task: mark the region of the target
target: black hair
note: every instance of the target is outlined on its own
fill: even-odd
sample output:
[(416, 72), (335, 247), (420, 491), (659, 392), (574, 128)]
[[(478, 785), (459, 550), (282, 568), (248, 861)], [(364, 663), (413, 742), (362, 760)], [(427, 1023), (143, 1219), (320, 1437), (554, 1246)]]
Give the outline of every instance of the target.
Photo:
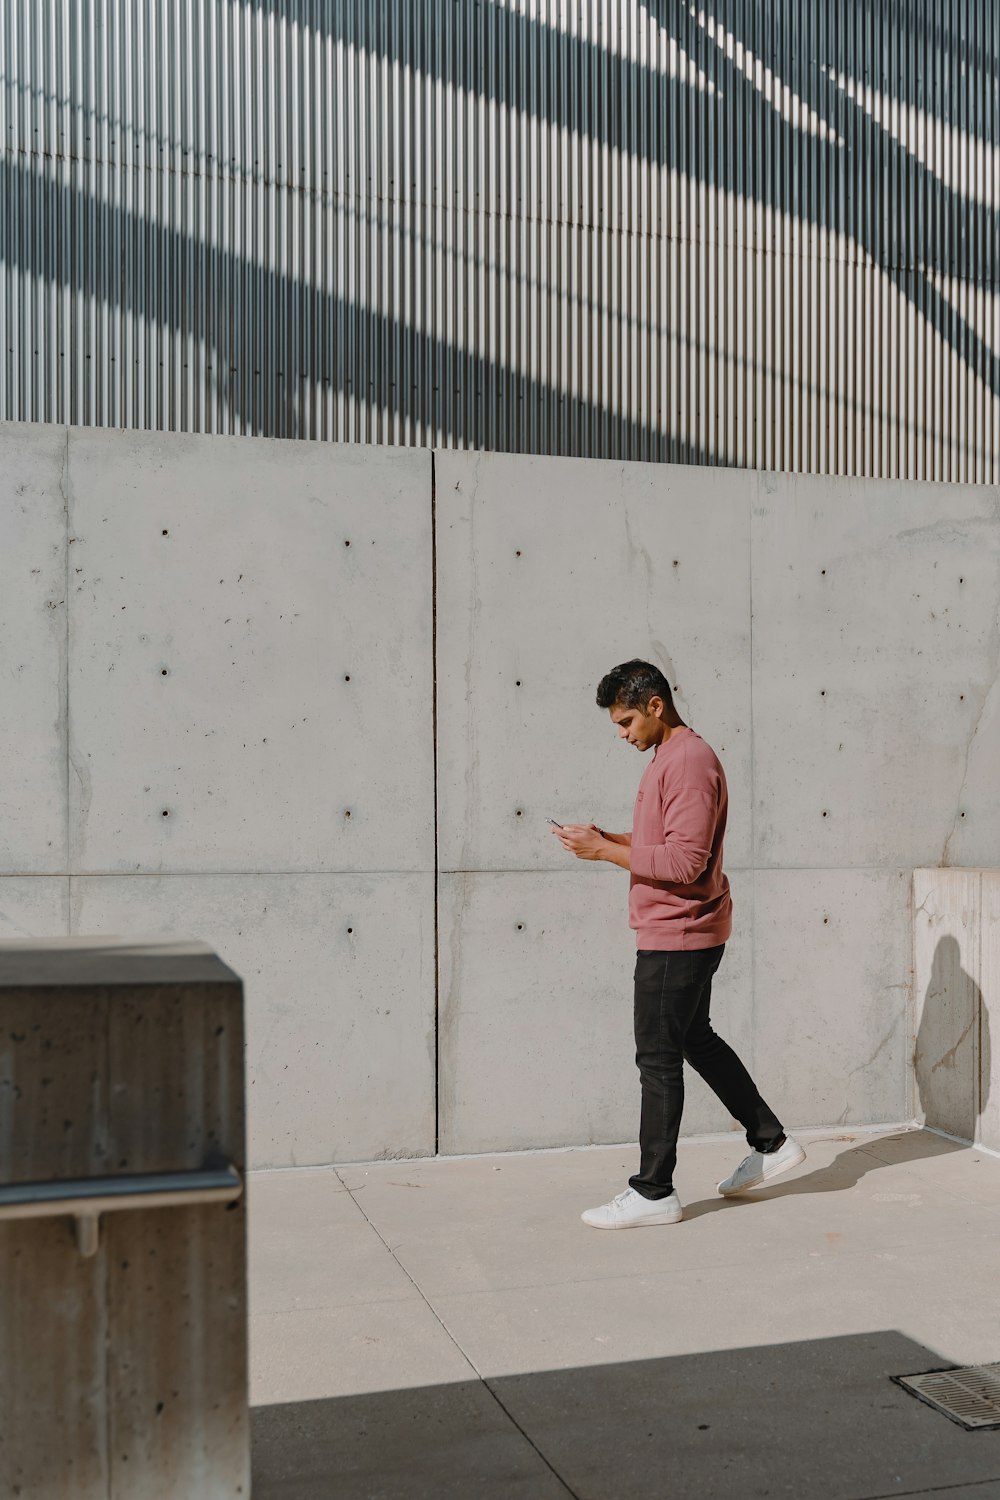
[(642, 713), (647, 713), (650, 700), (654, 695), (661, 698), (669, 715), (674, 709), (670, 685), (661, 670), (651, 663), (636, 658), (615, 667), (601, 679), (597, 689), (596, 702), (600, 708), (639, 709)]

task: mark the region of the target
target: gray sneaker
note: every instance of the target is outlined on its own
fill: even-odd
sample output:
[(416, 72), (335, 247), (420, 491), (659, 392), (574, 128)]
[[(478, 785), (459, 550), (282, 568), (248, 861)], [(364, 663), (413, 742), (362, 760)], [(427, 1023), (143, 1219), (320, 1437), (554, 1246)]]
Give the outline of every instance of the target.
[(778, 1151), (769, 1153), (753, 1150), (728, 1178), (718, 1184), (718, 1192), (724, 1196), (734, 1195), (757, 1187), (774, 1177), (798, 1165), (805, 1160), (806, 1152), (792, 1137), (788, 1137)]

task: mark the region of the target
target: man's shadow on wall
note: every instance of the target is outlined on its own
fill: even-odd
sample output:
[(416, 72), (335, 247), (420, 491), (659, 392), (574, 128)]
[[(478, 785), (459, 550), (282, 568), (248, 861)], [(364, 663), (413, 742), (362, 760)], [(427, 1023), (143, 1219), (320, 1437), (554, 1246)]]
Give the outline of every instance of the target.
[(975, 1138), (990, 1095), (991, 1053), (989, 1014), (980, 988), (962, 967), (960, 945), (953, 936), (942, 936), (935, 950), (930, 980), (924, 996), (914, 1052), (914, 1072), (921, 1110), (928, 1125), (972, 1142)]
[[(979, 987), (961, 965), (961, 949), (955, 937), (943, 936), (935, 949), (930, 979), (923, 997), (912, 1062), (921, 1112), (928, 1126), (972, 1142), (989, 1097), (991, 1056), (989, 1016)], [(802, 1193), (838, 1192), (851, 1189), (871, 1170), (969, 1149), (968, 1145), (942, 1138), (925, 1128), (867, 1140), (840, 1153), (829, 1164), (798, 1177), (730, 1199), (715, 1197), (684, 1206), (685, 1220), (711, 1212)], [(854, 1140), (849, 1131), (825, 1139)]]

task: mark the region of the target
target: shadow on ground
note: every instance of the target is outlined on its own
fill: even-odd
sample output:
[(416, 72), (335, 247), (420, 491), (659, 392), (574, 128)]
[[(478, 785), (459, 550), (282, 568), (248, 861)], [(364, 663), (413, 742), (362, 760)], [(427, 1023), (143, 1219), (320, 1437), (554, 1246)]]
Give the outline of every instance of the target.
[[(1000, 1494), (1000, 1430), (966, 1431), (894, 1384), (890, 1377), (948, 1366), (948, 1358), (889, 1329), (866, 1334), (513, 1376), (256, 1408), (252, 1413), (254, 1500), (512, 1500), (625, 1500), (638, 1495), (683, 1500), (867, 1500), (892, 1495), (974, 1500)], [(747, 1296), (781, 1297), (781, 1279), (747, 1279)]]
[[(689, 1220), (717, 1211), (730, 1211), (792, 1195), (843, 1191), (854, 1187), (868, 1173), (886, 1167), (972, 1149), (969, 1145), (951, 1141), (922, 1130), (904, 1132), (866, 1142), (840, 1153), (827, 1165), (736, 1197), (724, 1198), (717, 1196), (684, 1204), (684, 1219)], [(804, 1141), (808, 1159), (809, 1147), (831, 1139), (856, 1140), (855, 1136), (845, 1132), (843, 1137), (824, 1137)]]

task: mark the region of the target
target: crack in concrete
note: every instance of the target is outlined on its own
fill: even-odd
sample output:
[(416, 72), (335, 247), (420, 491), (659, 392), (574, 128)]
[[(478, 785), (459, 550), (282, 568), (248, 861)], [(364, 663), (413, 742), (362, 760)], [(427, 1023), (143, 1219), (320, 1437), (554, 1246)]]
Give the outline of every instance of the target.
[[(848, 1095), (850, 1082), (855, 1075), (871, 1066), (894, 1037), (899, 1025), (899, 1018), (897, 1017), (887, 1034), (878, 1044), (870, 1056), (864, 1061), (848, 1071), (845, 1081), (845, 1085)], [(847, 1123), (847, 1117), (851, 1109), (849, 1096), (845, 1108), (836, 1123), (840, 1125)]]
[[(625, 535), (633, 563), (644, 568), (646, 576), (646, 587), (644, 592), (647, 636), (659, 665), (673, 688), (677, 675), (671, 658), (663, 642), (654, 636), (652, 630), (651, 607), (654, 585), (654, 570), (649, 549), (633, 539), (626, 496), (623, 488), (622, 507)], [(673, 693), (675, 706), (687, 712), (682, 693)], [(626, 470), (623, 466), (620, 477), (624, 485)]]
[[(930, 1069), (931, 1074), (942, 1067), (954, 1067), (958, 1050), (970, 1033), (977, 1020), (975, 1013), (956, 1041)], [(913, 1060), (916, 1062), (916, 1052)]]
[(77, 825), (81, 830), (85, 827), (88, 817), (92, 801), (92, 779), (89, 767), (74, 753), (72, 749), (68, 749), (68, 759), (79, 784), (79, 803), (77, 811)]

